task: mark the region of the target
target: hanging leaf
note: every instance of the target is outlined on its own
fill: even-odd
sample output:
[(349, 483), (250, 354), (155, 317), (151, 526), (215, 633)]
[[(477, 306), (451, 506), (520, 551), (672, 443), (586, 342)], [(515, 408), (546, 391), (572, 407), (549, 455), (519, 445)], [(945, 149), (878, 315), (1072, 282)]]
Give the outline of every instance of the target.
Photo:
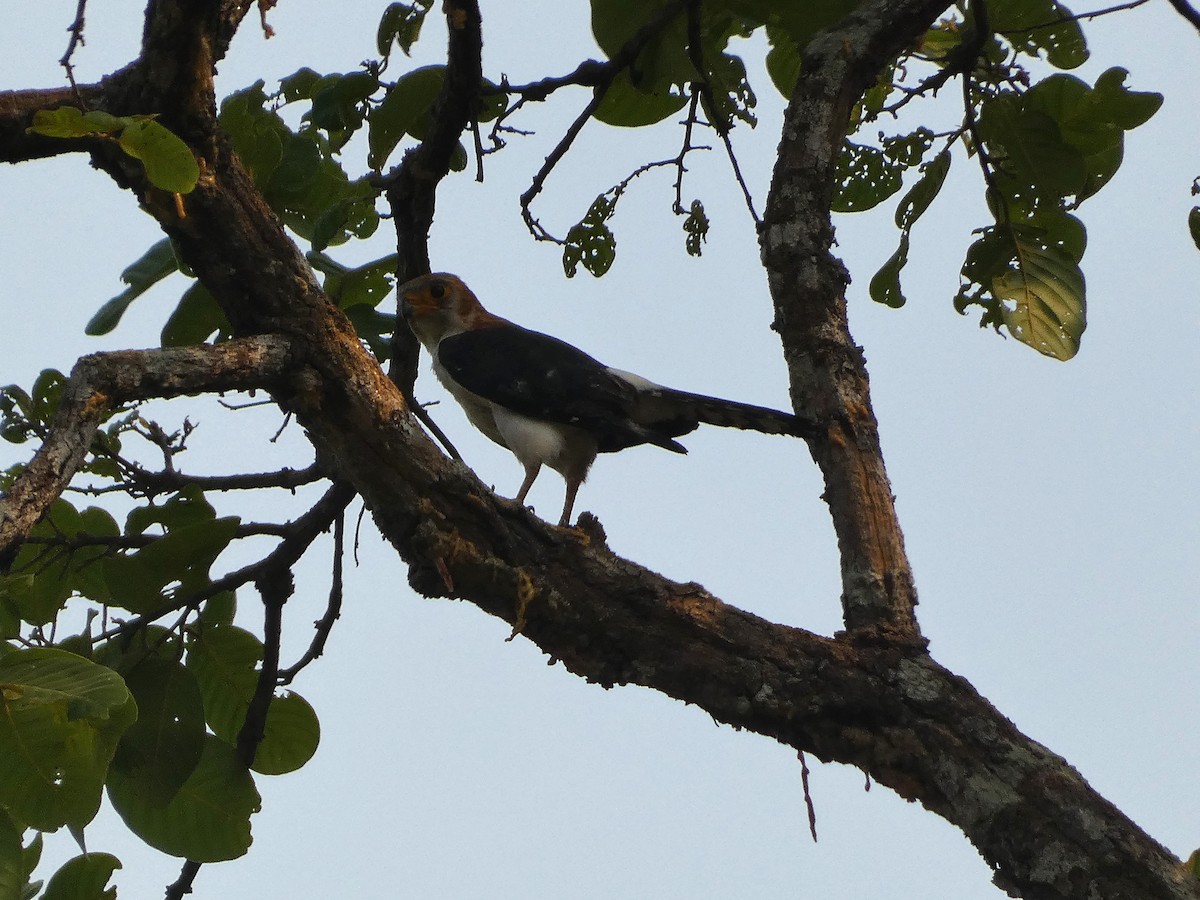
[(85, 327), (85, 333), (93, 336), (107, 334), (115, 328), (131, 304), (153, 286), (178, 270), (178, 263), (170, 239), (164, 238), (154, 244), (137, 260), (125, 268), (121, 274), (121, 280), (129, 287), (102, 305)]
[(1064, 361), (1073, 357), (1078, 351), (1085, 324), (1084, 278), (1077, 264), (1067, 255), (1053, 248), (1042, 247), (1018, 236), (1016, 263), (991, 281), (992, 292), (1000, 303), (1001, 316), (1008, 330), (1014, 337), (1046, 355)]

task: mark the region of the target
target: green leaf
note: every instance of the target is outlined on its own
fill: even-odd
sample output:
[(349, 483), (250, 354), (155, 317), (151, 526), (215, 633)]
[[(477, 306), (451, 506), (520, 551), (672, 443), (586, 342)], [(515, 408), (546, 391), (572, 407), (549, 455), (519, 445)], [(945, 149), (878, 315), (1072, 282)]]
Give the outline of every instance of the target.
[(754, 127), (758, 122), (752, 111), (756, 106), (757, 99), (748, 81), (745, 65), (739, 57), (725, 52), (705, 53), (705, 62), (715, 108), (711, 108), (706, 97), (702, 96), (702, 105), (711, 122), (720, 122), (727, 129), (733, 126), (737, 120)]
[(378, 171), (385, 165), (389, 156), (406, 134), (420, 139), (428, 129), (432, 106), (440, 92), (444, 76), (445, 66), (435, 65), (415, 69), (405, 74), (387, 92), (380, 104), (368, 113), (368, 166)]
[[(292, 74), (280, 79), (280, 95), (284, 100), (285, 104), (310, 99), (323, 83), (323, 78), (319, 73), (308, 67), (303, 67)], [(260, 101), (259, 106), (263, 105)]]
[(312, 107), (306, 117), (315, 126), (331, 133), (355, 130), (361, 125), (366, 112), (366, 101), (379, 86), (378, 78), (365, 70), (344, 74), (333, 74), (325, 76), (312, 99)]
[(873, 300), (894, 308), (899, 308), (906, 303), (900, 280), (900, 275), (908, 260), (911, 230), (914, 224), (924, 213), (942, 188), (950, 166), (951, 156), (948, 150), (944, 150), (922, 166), (922, 174), (897, 205), (895, 216), (896, 225), (901, 228), (901, 237), (897, 249), (872, 278), (869, 284), (869, 293)]
[(159, 608), (164, 602), (163, 590), (169, 583), (178, 582), (180, 591), (186, 594), (208, 583), (208, 568), (235, 536), (240, 521), (240, 517), (225, 517), (171, 529), (167, 534), (136, 552), (105, 558), (102, 563), (105, 579), (112, 593), (114, 603), (135, 613), (149, 613)]
[(1087, 175), (1087, 167), (1083, 156), (1078, 149), (1064, 140), (1057, 121), (1034, 104), (1024, 107), (1018, 97), (1011, 93), (1004, 93), (984, 103), (979, 120), (980, 133), (992, 158), (1005, 178), (1004, 187), (1013, 197), (1029, 205), (1043, 199), (1055, 199), (1077, 194), (1083, 189)]
[(20, 900), (27, 877), (25, 867), (20, 833), (4, 809), (0, 808), (0, 900)]
[(214, 734), (231, 744), (236, 741), (257, 684), (259, 663), (263, 655), (263, 644), (256, 636), (236, 626), (210, 626), (206, 624), (189, 634), (186, 664), (195, 675), (204, 701), (205, 717)]
[(225, 314), (204, 285), (196, 281), (187, 289), (162, 328), (160, 339), (164, 347), (186, 346), (203, 343), (217, 333), (229, 334), (231, 329)]
[(407, 57), (410, 53), (411, 47), (418, 39), (426, 14), (432, 4), (432, 0), (418, 0), (412, 3), (395, 2), (390, 4), (384, 12), (377, 30), (377, 49), (382, 58), (387, 59), (394, 45), (398, 45)]
[[(23, 619), (31, 624), (41, 625), (50, 622), (74, 592), (78, 592), (104, 603), (109, 596), (101, 578), (97, 562), (105, 553), (104, 547), (83, 547), (72, 550), (30, 542), (23, 546), (15, 559), (10, 576), (0, 576), (0, 594)], [(67, 540), (95, 529), (98, 536), (113, 536), (115, 523), (107, 513), (94, 507), (81, 513), (61, 497), (52, 504), (48, 513), (32, 532), (34, 538)]]
[(1161, 108), (1164, 99), (1162, 94), (1155, 92), (1142, 92), (1130, 91), (1124, 87), (1124, 82), (1129, 73), (1125, 68), (1114, 67), (1108, 69), (1097, 78), (1094, 91), (1097, 109), (1108, 120), (1124, 130), (1129, 130), (1144, 124)]
[(801, 60), (799, 47), (787, 32), (780, 28), (768, 25), (765, 30), (770, 47), (765, 60), (767, 72), (777, 90), (786, 99), (790, 99), (793, 93), (800, 74)]
[(117, 893), (116, 887), (108, 888), (108, 882), (115, 870), (122, 867), (118, 858), (110, 854), (93, 852), (77, 856), (68, 861), (51, 877), (40, 900), (115, 900)]
[[(265, 108), (268, 101), (263, 89), (264, 83), (260, 80), (246, 89), (232, 94), (222, 102), (219, 123), (230, 137), (233, 146), (243, 165), (260, 188), (265, 188), (282, 159), (284, 144), (291, 136), (291, 132), (278, 114)], [(288, 85), (291, 79), (308, 79), (319, 80), (319, 76), (310, 69), (302, 69), (280, 84)]]
[(147, 625), (134, 631), (113, 638), (95, 647), (94, 656), (97, 662), (119, 672), (128, 672), (148, 659), (177, 663), (183, 655), (182, 640), (178, 633), (158, 625)]
[(138, 721), (122, 735), (112, 766), (134, 782), (149, 804), (164, 806), (173, 799), (199, 763), (205, 731), (203, 703), (199, 687), (192, 672), (177, 661), (154, 658), (147, 658), (125, 673), (125, 682), (137, 702), (139, 713)]
[(1089, 55), (1085, 39), (1078, 21), (1067, 7), (1052, 0), (1004, 0), (1004, 2), (988, 4), (989, 24), (994, 33), (1003, 35), (1018, 51), (1037, 57), (1044, 53), (1047, 62), (1060, 69), (1072, 69), (1084, 64)]
[[(696, 73), (687, 52), (685, 18), (681, 9), (667, 26), (647, 42), (630, 69), (634, 73), (633, 84), (650, 93), (663, 92), (672, 85), (681, 85), (693, 79)], [(593, 34), (599, 46), (610, 59), (618, 54), (633, 36), (659, 16), (666, 4), (666, 0), (591, 0), (591, 22)]]
[(1200, 248), (1200, 207), (1194, 207), (1189, 211), (1188, 218), (1188, 228), (1194, 243), (1199, 250)]
[(320, 735), (319, 723), (315, 711), (303, 697), (295, 692), (271, 699), (266, 720), (264, 740), (258, 746), (252, 767), (258, 773), (270, 775), (284, 774), (298, 769), (310, 760), (316, 751)]
[(360, 304), (345, 309), (359, 338), (366, 342), (370, 350), (377, 360), (382, 363), (390, 358), (391, 348), (391, 337), (396, 327), (396, 315), (389, 313), (382, 313), (371, 307)]
[(869, 284), (869, 294), (874, 301), (895, 308), (902, 307), (906, 302), (900, 283), (900, 273), (907, 262), (910, 239), (910, 233), (906, 228), (901, 234), (898, 248), (873, 277)]
[(877, 148), (846, 141), (839, 156), (837, 171), (838, 191), (831, 208), (836, 212), (860, 212), (874, 207), (898, 191), (902, 185), (903, 166), (888, 160), (885, 154)]
[(51, 110), (39, 110), (34, 113), (32, 126), (26, 130), (30, 132), (56, 138), (75, 138), (118, 131), (125, 125), (125, 120), (100, 111), (92, 111), (85, 114), (78, 108), (67, 106)]
[(214, 507), (205, 499), (202, 491), (193, 485), (180, 491), (163, 504), (155, 506), (148, 505), (136, 507), (130, 511), (126, 518), (125, 533), (129, 535), (143, 534), (151, 525), (159, 525), (169, 529), (213, 520), (216, 516)]
[(991, 290), (1000, 303), (1001, 316), (1007, 329), (1014, 337), (1046, 355), (1064, 361), (1073, 357), (1078, 351), (1081, 337), (1086, 325), (1083, 275), (1075, 261), (1054, 247), (1041, 247), (1029, 240), (1017, 237), (1017, 263), (992, 280)]
[(238, 760), (232, 747), (215, 737), (206, 734), (199, 763), (175, 796), (165, 807), (154, 804), (139, 789), (139, 783), (114, 769), (108, 783), (108, 794), (114, 808), (132, 831), (149, 845), (167, 854), (200, 862), (216, 862), (243, 856), (251, 844), (250, 817), (260, 809), (261, 800), (248, 770)]
[(148, 178), (155, 187), (172, 193), (187, 194), (193, 190), (199, 178), (199, 167), (192, 152), (185, 142), (161, 124), (150, 118), (139, 118), (124, 127), (119, 139), (120, 145), (127, 154), (142, 161)]
[(137, 260), (124, 269), (120, 279), (129, 287), (102, 305), (85, 327), (85, 333), (93, 336), (107, 334), (115, 328), (131, 303), (160, 281), (178, 270), (178, 264), (170, 239), (164, 238), (153, 245)]
[(58, 649), (17, 649), (0, 657), (0, 778), (0, 803), (22, 822), (40, 830), (53, 830), (65, 824), (80, 828), (93, 818), (100, 802), (100, 790), (120, 736), (137, 717), (136, 704), (119, 675), (105, 667)]
[(326, 275), (322, 286), (332, 300), (345, 310), (360, 305), (375, 307), (390, 293), (394, 280), (394, 274), (398, 258), (396, 254), (390, 254), (352, 269), (341, 265), (325, 254), (311, 253), (308, 257), (314, 268)]
[(659, 122), (681, 109), (687, 102), (686, 97), (665, 87), (659, 92), (647, 92), (633, 86), (628, 72), (623, 71), (618, 74), (605, 94), (594, 115), (597, 120), (613, 126), (628, 127), (641, 127)]
[(950, 168), (951, 156), (948, 150), (944, 150), (924, 165), (921, 177), (917, 180), (901, 200), (897, 207), (895, 218), (897, 226), (907, 230), (923, 215), (940, 191)]
[(232, 624), (236, 613), (237, 604), (235, 591), (227, 590), (214, 595), (204, 602), (201, 612), (201, 620), (207, 625), (227, 625)]

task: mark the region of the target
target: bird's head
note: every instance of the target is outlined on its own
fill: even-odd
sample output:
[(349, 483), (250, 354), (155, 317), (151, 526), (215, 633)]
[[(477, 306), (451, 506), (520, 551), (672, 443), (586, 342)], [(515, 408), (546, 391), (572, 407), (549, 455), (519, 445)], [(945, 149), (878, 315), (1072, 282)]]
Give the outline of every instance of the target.
[(505, 322), (486, 311), (465, 283), (455, 275), (444, 273), (435, 273), (417, 277), (407, 282), (399, 288), (400, 310), (413, 332), (431, 353), (443, 338), (469, 330)]

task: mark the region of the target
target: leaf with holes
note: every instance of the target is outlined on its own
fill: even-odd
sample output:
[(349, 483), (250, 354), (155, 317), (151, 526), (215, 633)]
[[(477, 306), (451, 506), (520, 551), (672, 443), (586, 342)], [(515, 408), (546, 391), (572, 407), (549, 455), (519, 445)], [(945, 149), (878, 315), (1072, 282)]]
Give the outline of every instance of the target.
[(1018, 235), (1016, 263), (991, 281), (991, 290), (1000, 304), (1001, 316), (1009, 332), (1017, 339), (1046, 355), (1064, 361), (1073, 357), (1078, 351), (1085, 326), (1085, 286), (1083, 274), (1070, 255), (1055, 247), (1042, 247)]

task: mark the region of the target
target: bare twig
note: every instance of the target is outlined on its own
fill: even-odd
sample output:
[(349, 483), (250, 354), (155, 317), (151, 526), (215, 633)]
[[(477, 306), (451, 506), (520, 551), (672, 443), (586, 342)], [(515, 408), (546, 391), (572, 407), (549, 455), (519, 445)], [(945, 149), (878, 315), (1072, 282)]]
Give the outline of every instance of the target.
[(180, 900), (192, 891), (192, 886), (202, 864), (189, 860), (182, 865), (180, 873), (176, 881), (168, 886), (164, 896), (164, 900)]
[[(1146, 4), (1151, 0), (1131, 0), (1131, 1), (1089, 12), (1064, 16), (1031, 26), (999, 32), (1002, 36), (1025, 34), (1042, 29), (1053, 27), (1070, 22), (1089, 20), (1113, 13), (1136, 8)], [(1173, 6), (1177, 0), (1169, 0)]]
[(344, 520), (345, 515), (343, 510), (334, 521), (334, 549), (331, 586), (326, 610), (324, 614), (315, 624), (315, 633), (309, 646), (303, 655), (291, 666), (279, 671), (277, 680), (280, 685), (290, 684), (298, 673), (322, 655), (333, 626), (340, 616), (343, 597)]
[(816, 844), (818, 840), (816, 825), (816, 818), (815, 807), (810, 790), (810, 772), (805, 755), (803, 751), (797, 753), (801, 766), (801, 779), (811, 837)]
[(84, 108), (84, 103), (74, 76), (72, 58), (77, 48), (86, 43), (84, 39), (85, 16), (87, 0), (78, 0), (75, 17), (71, 25), (66, 30), (71, 34), (65, 53), (59, 62), (64, 68), (71, 88), (80, 107)]
[(71, 491), (92, 496), (118, 492), (128, 492), (149, 497), (175, 492), (188, 487), (196, 487), (204, 491), (218, 492), (275, 488), (295, 489), (327, 477), (322, 467), (315, 463), (303, 469), (286, 468), (273, 472), (204, 476), (188, 475), (178, 471), (150, 471), (128, 461), (120, 460), (125, 477), (122, 483), (100, 487), (71, 487)]
[[(538, 240), (548, 240), (561, 243), (546, 231), (533, 216), (530, 207), (533, 201), (541, 191), (549, 175), (569, 149), (587, 121), (591, 119), (617, 75), (633, 63), (645, 45), (674, 19), (684, 8), (684, 2), (675, 2), (667, 5), (649, 22), (637, 31), (630, 39), (607, 63), (587, 68), (588, 78), (595, 78), (592, 98), (568, 128), (561, 139), (546, 158), (542, 166), (534, 176), (529, 187), (519, 198), (522, 217), (531, 234)], [(577, 73), (584, 69), (582, 64)]]

